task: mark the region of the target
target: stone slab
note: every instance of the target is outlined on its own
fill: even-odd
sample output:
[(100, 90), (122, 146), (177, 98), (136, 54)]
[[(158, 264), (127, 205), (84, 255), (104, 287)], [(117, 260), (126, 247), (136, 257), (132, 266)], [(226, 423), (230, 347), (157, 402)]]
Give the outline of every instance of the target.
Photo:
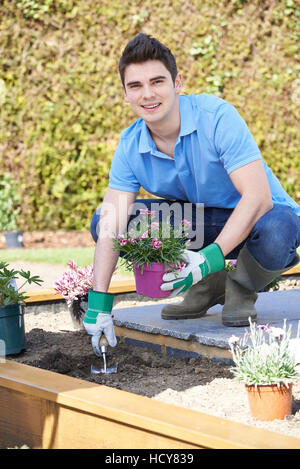
[[(222, 305), (217, 305), (208, 310), (207, 315), (202, 318), (182, 320), (163, 320), (161, 317), (161, 311), (164, 305), (162, 304), (155, 304), (147, 306), (137, 306), (130, 308), (114, 309), (114, 322), (117, 326), (121, 326), (153, 334), (159, 334), (189, 341), (197, 341), (201, 344), (211, 346), (228, 349), (228, 339), (231, 335), (242, 336), (247, 328), (225, 327), (222, 323), (221, 317)], [(287, 321), (287, 326), (292, 325), (292, 338), (296, 337), (298, 325), (300, 318), (300, 289), (260, 293), (256, 304), (256, 308), (258, 312), (258, 324), (268, 324), (274, 327), (282, 327), (285, 318)]]

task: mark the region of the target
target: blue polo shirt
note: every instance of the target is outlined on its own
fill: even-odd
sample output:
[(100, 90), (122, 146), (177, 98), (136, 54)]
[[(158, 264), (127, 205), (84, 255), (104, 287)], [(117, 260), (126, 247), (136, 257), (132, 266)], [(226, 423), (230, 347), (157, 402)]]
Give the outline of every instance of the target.
[[(110, 172), (109, 187), (115, 189), (132, 192), (138, 192), (141, 186), (150, 193), (158, 197), (181, 200), (196, 203), (204, 203), (206, 207), (229, 208), (234, 208), (241, 197), (233, 185), (229, 176), (231, 172), (255, 160), (262, 159), (260, 151), (253, 137), (246, 124), (233, 105), (215, 96), (204, 94), (198, 95), (179, 95), (180, 115), (181, 125), (174, 151), (174, 158), (158, 151), (145, 122), (140, 118), (121, 133), (120, 141), (114, 155)], [(284, 190), (278, 180), (264, 161), (263, 162), (272, 193), (273, 203), (287, 205), (300, 215), (300, 208)]]

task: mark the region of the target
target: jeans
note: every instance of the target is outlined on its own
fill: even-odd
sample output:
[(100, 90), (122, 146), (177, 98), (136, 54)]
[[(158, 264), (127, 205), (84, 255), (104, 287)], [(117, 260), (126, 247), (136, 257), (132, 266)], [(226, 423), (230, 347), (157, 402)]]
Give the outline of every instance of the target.
[[(300, 244), (300, 218), (289, 207), (282, 205), (274, 205), (272, 209), (259, 219), (246, 239), (230, 253), (225, 257), (228, 259), (237, 259), (240, 249), (246, 244), (250, 253), (257, 261), (264, 268), (271, 271), (280, 270), (295, 264), (297, 257), (296, 249)], [(200, 246), (192, 250), (197, 251), (214, 242), (217, 237), (222, 230), (233, 210), (229, 209), (202, 207), (202, 214), (200, 222), (197, 216), (197, 210), (195, 204), (189, 204), (192, 208), (189, 218), (184, 211), (184, 205), (188, 203), (181, 201), (175, 201), (178, 204), (182, 207), (182, 218), (187, 219), (191, 223), (192, 231), (197, 233), (197, 224), (201, 224), (199, 232), (202, 231), (202, 241)], [(91, 234), (95, 242), (98, 238), (101, 207), (96, 210), (91, 221), (90, 228)], [(136, 204), (142, 203), (144, 207), (150, 210), (154, 202), (156, 205), (162, 203), (171, 205), (175, 202), (164, 199), (141, 199), (136, 201)], [(129, 219), (128, 225), (138, 214), (132, 215)], [(160, 213), (160, 219), (163, 218)], [(171, 216), (171, 225), (173, 220)]]

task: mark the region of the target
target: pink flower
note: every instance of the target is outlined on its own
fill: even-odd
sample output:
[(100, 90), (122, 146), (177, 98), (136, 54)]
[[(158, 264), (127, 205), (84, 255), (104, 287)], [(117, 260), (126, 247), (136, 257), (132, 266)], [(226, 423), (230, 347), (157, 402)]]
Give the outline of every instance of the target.
[(161, 246), (162, 244), (163, 243), (156, 238), (153, 238), (149, 244), (151, 245), (149, 246), (153, 246), (154, 249), (159, 249)]
[(257, 325), (257, 328), (262, 330), (267, 333), (271, 332), (270, 331), (270, 327), (269, 329), (268, 325)]
[(63, 296), (66, 300), (69, 305), (80, 296), (88, 294), (89, 289), (93, 289), (93, 266), (88, 266), (83, 268), (79, 268), (74, 261), (69, 261), (68, 264), (70, 270), (63, 273), (62, 277), (58, 281), (54, 282), (54, 287), (55, 293)]
[(148, 230), (146, 230), (140, 237), (139, 239), (141, 240), (147, 238), (148, 238), (148, 233), (149, 235)]
[(155, 213), (155, 211), (151, 211), (147, 209), (140, 209), (140, 214), (145, 214), (154, 215)]
[(158, 249), (162, 246), (162, 242), (161, 241), (157, 241), (153, 243), (153, 248), (157, 250)]
[(125, 246), (127, 244), (127, 240), (125, 239), (123, 239), (120, 244), (121, 246)]
[(69, 260), (68, 264), (67, 264), (70, 269), (75, 270), (76, 270), (77, 266), (75, 262), (73, 260)]
[(229, 345), (233, 345), (233, 346), (238, 344), (240, 340), (240, 338), (234, 335), (232, 335), (228, 340)]
[(182, 222), (182, 224), (188, 227), (192, 226), (191, 225), (191, 224), (188, 220), (184, 219), (180, 222)]

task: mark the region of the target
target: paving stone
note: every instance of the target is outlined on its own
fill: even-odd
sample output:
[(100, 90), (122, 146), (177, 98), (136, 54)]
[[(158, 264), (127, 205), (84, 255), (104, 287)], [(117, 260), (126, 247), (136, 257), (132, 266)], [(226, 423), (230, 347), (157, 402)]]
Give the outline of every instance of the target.
[[(222, 349), (228, 349), (228, 339), (231, 335), (242, 336), (247, 328), (243, 327), (237, 328), (223, 326), (221, 318), (222, 306), (216, 305), (208, 311), (207, 315), (202, 318), (182, 320), (163, 320), (161, 317), (161, 311), (164, 305), (162, 304), (156, 304), (158, 305), (138, 306), (130, 308), (114, 309), (114, 321), (116, 325), (153, 334), (159, 334), (189, 341), (197, 341), (201, 344), (211, 346), (218, 347)], [(295, 338), (297, 333), (298, 323), (300, 319), (300, 289), (289, 290), (259, 293), (256, 308), (258, 312), (258, 324), (268, 324), (274, 327), (282, 327), (284, 318), (287, 320), (287, 325), (292, 325), (292, 337)]]

